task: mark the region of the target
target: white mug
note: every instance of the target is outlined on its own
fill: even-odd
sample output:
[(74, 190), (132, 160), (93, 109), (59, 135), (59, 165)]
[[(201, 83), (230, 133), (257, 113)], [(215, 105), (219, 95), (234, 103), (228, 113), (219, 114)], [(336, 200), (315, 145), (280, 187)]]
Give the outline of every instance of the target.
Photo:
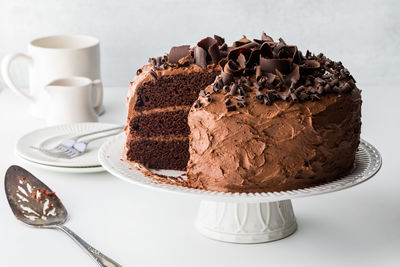
[[(49, 97), (48, 111), (46, 115), (46, 121), (47, 125), (63, 124), (77, 122), (97, 122), (98, 118), (94, 109), (99, 107), (101, 105), (102, 95), (102, 84), (100, 80), (96, 80), (92, 81), (91, 79), (84, 77), (68, 77), (54, 80), (44, 87), (44, 91)], [(93, 95), (96, 95), (96, 99), (93, 99)], [(96, 94), (92, 94), (94, 90)]]
[[(92, 80), (96, 80), (101, 79), (100, 74), (100, 60), (99, 41), (95, 37), (76, 35), (60, 35), (58, 36), (52, 36), (36, 39), (30, 42), (28, 46), (28, 54), (20, 53), (6, 56), (3, 60), (2, 65), (2, 73), (5, 83), (15, 92), (29, 100), (30, 104), (29, 111), (33, 116), (44, 118), (47, 110), (49, 100), (43, 89), (45, 85), (54, 80), (62, 77), (79, 76), (87, 77)], [(30, 64), (29, 83), (29, 92), (21, 89), (16, 86), (10, 75), (10, 64), (17, 58), (25, 59)], [(97, 113), (101, 113), (102, 105), (96, 108)]]

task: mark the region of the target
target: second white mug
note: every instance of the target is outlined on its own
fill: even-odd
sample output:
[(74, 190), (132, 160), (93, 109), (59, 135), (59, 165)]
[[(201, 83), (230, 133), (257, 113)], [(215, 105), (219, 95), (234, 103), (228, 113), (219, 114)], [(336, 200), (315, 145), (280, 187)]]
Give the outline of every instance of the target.
[[(94, 108), (98, 108), (101, 104), (102, 96), (102, 84), (100, 80), (96, 80), (92, 81), (91, 79), (84, 77), (78, 77), (68, 77), (54, 80), (44, 87), (44, 92), (49, 95), (48, 111), (46, 117), (46, 121), (47, 125), (53, 125), (80, 122), (97, 122), (98, 118)], [(92, 96), (93, 96), (95, 92), (96, 97), (94, 100)]]
[[(4, 58), (2, 64), (2, 75), (7, 86), (20, 95), (28, 99), (30, 103), (29, 112), (32, 116), (44, 118), (46, 111), (48, 100), (48, 95), (44, 93), (44, 86), (50, 82), (61, 77), (80, 76), (87, 77), (92, 80), (100, 80), (100, 56), (99, 43), (98, 39), (90, 36), (74, 35), (60, 35), (58, 36), (52, 36), (36, 39), (30, 42), (28, 46), (28, 53), (18, 53), (13, 55), (9, 55)], [(17, 87), (10, 74), (10, 67), (13, 61), (18, 58), (23, 59), (27, 61), (30, 67), (29, 76), (29, 91), (23, 90)], [(98, 114), (102, 111), (102, 104), (95, 109)], [(95, 94), (93, 98), (98, 98)]]

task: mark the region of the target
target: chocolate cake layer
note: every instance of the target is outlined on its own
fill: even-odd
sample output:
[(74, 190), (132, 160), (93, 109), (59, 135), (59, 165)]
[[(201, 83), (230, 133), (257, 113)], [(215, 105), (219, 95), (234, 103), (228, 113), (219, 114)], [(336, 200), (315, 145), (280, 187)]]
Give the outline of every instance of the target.
[(191, 106), (197, 98), (200, 91), (213, 82), (216, 76), (220, 72), (195, 72), (193, 73), (186, 73), (171, 75), (165, 75), (145, 82), (137, 88), (137, 98), (134, 109), (138, 111), (148, 110), (156, 108), (160, 108), (172, 106)]
[(167, 112), (156, 112), (143, 115), (138, 115), (132, 118), (130, 122), (130, 133), (137, 136), (144, 137), (160, 136), (161, 135), (168, 136), (172, 135), (187, 136), (189, 135), (190, 131), (187, 120), (188, 114), (189, 109), (180, 110)]
[(149, 168), (156, 169), (164, 169), (185, 170), (187, 163), (189, 159), (189, 150), (188, 152), (189, 142), (187, 138), (182, 140), (132, 140), (128, 142), (127, 149), (127, 160), (134, 161), (140, 163)]

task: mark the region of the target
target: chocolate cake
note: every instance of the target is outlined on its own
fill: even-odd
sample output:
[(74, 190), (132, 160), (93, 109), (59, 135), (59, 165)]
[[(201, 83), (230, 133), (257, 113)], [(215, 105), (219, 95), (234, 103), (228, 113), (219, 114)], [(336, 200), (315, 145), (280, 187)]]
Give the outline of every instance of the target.
[(188, 137), (190, 132), (187, 120), (189, 109), (198, 97), (199, 92), (214, 81), (216, 76), (220, 73), (220, 66), (216, 63), (227, 54), (227, 47), (222, 38), (215, 36), (215, 38), (205, 38), (193, 49), (186, 45), (171, 48), (170, 53), (166, 56), (148, 59), (150, 64), (143, 67), (137, 71), (137, 75), (131, 83), (128, 98), (128, 112), (127, 125), (125, 129), (127, 136), (126, 148), (128, 160), (138, 162), (150, 168), (161, 169), (185, 170), (189, 157), (189, 141)]
[(361, 114), (361, 96), (354, 79), (341, 62), (334, 62), (322, 54), (314, 55), (308, 51), (304, 54), (292, 45), (288, 45), (281, 39), (277, 42), (263, 33), (262, 38), (251, 40), (244, 37), (228, 48), (223, 38), (217, 36), (204, 38), (193, 48), (186, 46), (173, 47), (167, 56), (150, 59), (150, 63), (137, 71), (137, 75), (131, 84), (128, 97), (128, 109), (126, 155), (128, 160), (140, 163), (149, 168), (183, 170), (187, 167), (187, 179), (184, 185), (200, 189), (229, 192), (268, 192), (303, 188), (320, 184), (340, 178), (351, 170), (360, 138)]

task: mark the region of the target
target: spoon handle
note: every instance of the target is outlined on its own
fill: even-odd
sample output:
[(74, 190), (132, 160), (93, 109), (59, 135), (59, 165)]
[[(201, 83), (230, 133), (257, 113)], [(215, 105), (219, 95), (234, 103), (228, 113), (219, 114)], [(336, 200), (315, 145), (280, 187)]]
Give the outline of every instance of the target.
[(91, 246), (81, 238), (64, 225), (57, 225), (56, 227), (61, 230), (65, 233), (71, 238), (83, 249), (97, 262), (99, 266), (104, 267), (121, 267), (123, 266), (119, 264), (113, 260), (103, 254)]

